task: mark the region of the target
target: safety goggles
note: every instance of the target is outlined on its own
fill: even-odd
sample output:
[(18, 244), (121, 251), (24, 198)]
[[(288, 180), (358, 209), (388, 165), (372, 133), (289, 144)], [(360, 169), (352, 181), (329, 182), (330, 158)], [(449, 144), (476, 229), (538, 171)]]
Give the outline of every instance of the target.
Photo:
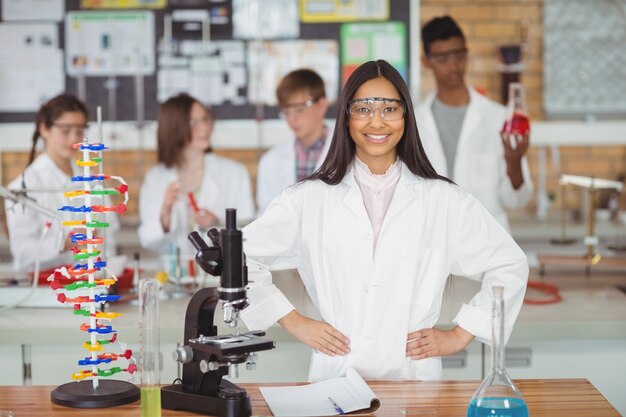
[(386, 121), (393, 121), (402, 119), (406, 110), (406, 106), (404, 101), (397, 99), (373, 97), (374, 98), (369, 98), (350, 100), (348, 104), (348, 113), (351, 118), (357, 120), (369, 120), (373, 118), (375, 112), (378, 111), (382, 119)]
[(84, 137), (85, 130), (89, 127), (86, 125), (81, 124), (61, 123), (52, 123), (52, 126), (57, 128), (63, 136), (67, 136), (73, 133), (77, 136)]
[(467, 58), (468, 50), (467, 48), (463, 48), (450, 51), (438, 53), (432, 53), (427, 55), (428, 60), (434, 63), (439, 64), (446, 64), (450, 60), (454, 62), (462, 62)]
[(301, 114), (314, 105), (320, 98), (315, 98), (313, 99), (309, 99), (303, 102), (297, 103), (288, 104), (280, 106), (279, 115), (284, 118), (286, 118), (292, 115), (297, 115)]

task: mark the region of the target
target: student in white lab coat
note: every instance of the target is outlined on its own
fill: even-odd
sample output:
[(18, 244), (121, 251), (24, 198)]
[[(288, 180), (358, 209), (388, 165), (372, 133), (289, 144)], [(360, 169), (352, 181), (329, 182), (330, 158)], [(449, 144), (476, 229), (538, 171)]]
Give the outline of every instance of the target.
[(315, 71), (308, 69), (298, 69), (287, 74), (280, 82), (276, 91), (276, 95), (281, 115), (286, 121), (294, 135), (293, 139), (285, 143), (277, 145), (266, 152), (260, 159), (257, 174), (257, 190), (256, 195), (259, 215), (263, 212), (271, 200), (287, 187), (311, 175), (322, 163), (328, 151), (333, 132), (324, 125), (324, 118), (329, 105), (326, 97), (323, 79)]
[[(53, 211), (67, 205), (78, 205), (70, 202), (61, 190), (82, 189), (82, 183), (71, 182), (71, 176), (82, 175), (82, 169), (76, 166), (72, 159), (80, 158), (80, 152), (72, 148), (74, 144), (82, 141), (87, 127), (88, 116), (87, 107), (79, 100), (70, 94), (62, 94), (51, 99), (40, 107), (35, 120), (35, 128), (28, 165), (22, 174), (9, 183), (8, 188), (12, 190), (29, 189), (46, 189), (51, 191), (45, 192), (31, 192), (27, 194), (40, 205)], [(59, 214), (59, 218), (52, 220), (49, 224), (50, 228), (43, 233), (44, 227), (51, 217), (32, 208), (26, 208), (5, 199), (5, 205), (10, 247), (15, 271), (32, 271), (37, 257), (39, 257), (40, 267), (44, 269), (73, 264), (72, 254), (70, 248), (74, 246), (69, 237), (70, 231), (85, 233), (85, 229), (71, 229), (60, 225), (61, 220), (67, 220), (72, 217)], [(119, 228), (119, 221), (115, 213), (106, 213), (106, 222), (110, 225), (105, 231), (107, 254), (114, 254), (116, 245), (115, 233)], [(39, 138), (43, 139), (44, 149), (35, 159)], [(84, 214), (76, 213), (72, 216), (78, 219), (84, 219)], [(102, 235), (102, 231), (98, 229), (93, 233)]]
[[(424, 149), (436, 171), (450, 178), (477, 198), (506, 229), (510, 228), (504, 206), (512, 209), (524, 207), (531, 197), (533, 186), (525, 154), (529, 145), (529, 136), (501, 137), (501, 132), (505, 119), (505, 107), (489, 99), (466, 85), (465, 78), (468, 52), (463, 33), (455, 21), (448, 16), (434, 18), (422, 27), (422, 38), (424, 54), (422, 64), (433, 72), (438, 89), (430, 94), (416, 110), (417, 120)], [(512, 141), (516, 143), (515, 147), (511, 146)]]
[(186, 94), (180, 94), (170, 98), (161, 105), (158, 116), (157, 149), (158, 164), (150, 169), (144, 178), (140, 192), (139, 211), (141, 223), (138, 232), (142, 247), (166, 255), (170, 243), (181, 248), (182, 253), (196, 253), (187, 239), (187, 234), (196, 229), (207, 229), (216, 224), (224, 222), (223, 215), (225, 208), (236, 208), (242, 221), (251, 220), (255, 213), (249, 174), (243, 165), (235, 161), (218, 156), (211, 152), (211, 138), (214, 122), (212, 112), (196, 99)]
[[(526, 256), (502, 227), (475, 198), (448, 180), (436, 174), (421, 145), (408, 90), (400, 74), (384, 60), (363, 63), (348, 79), (342, 91), (333, 139), (327, 159), (314, 175), (282, 192), (268, 207), (263, 215), (242, 230), (251, 283), (248, 294), (252, 303), (241, 314), (249, 329), (264, 329), (277, 322), (296, 338), (314, 349), (309, 378), (314, 381), (343, 375), (350, 366), (367, 379), (392, 380), (418, 379), (429, 380), (441, 378), (441, 356), (458, 352), (475, 338), (485, 343), (491, 341), (491, 286), (503, 284), (506, 310), (506, 333), (508, 337), (522, 304), (528, 275)], [(481, 290), (456, 315), (454, 328), (450, 330), (433, 328), (438, 319), (446, 280), (452, 272), (482, 282)], [(309, 295), (321, 314), (321, 322), (301, 315), (272, 283), (269, 269), (297, 268)]]

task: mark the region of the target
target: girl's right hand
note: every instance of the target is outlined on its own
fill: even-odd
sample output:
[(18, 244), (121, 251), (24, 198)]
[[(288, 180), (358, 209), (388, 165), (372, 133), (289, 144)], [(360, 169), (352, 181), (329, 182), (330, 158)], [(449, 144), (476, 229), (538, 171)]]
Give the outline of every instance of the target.
[(349, 339), (344, 335), (332, 326), (326, 323), (308, 318), (300, 314), (297, 311), (293, 310), (278, 321), (282, 326), (298, 340), (323, 353), (333, 356), (338, 355), (342, 356), (350, 353)]
[(174, 203), (179, 198), (181, 186), (179, 181), (174, 181), (168, 185), (165, 191), (163, 204), (161, 214), (161, 222), (163, 229), (165, 233), (169, 232), (171, 216), (171, 210)]

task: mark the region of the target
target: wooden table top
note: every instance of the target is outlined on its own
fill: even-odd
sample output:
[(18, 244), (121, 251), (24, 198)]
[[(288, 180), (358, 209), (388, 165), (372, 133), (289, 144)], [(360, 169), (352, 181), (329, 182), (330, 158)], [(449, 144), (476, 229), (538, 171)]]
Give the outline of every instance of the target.
[[(414, 417), (434, 416), (439, 417), (465, 416), (468, 403), (478, 385), (478, 381), (427, 381), (393, 382), (373, 381), (368, 383), (381, 401), (381, 407), (374, 415), (378, 417), (397, 417), (401, 416)], [(534, 417), (574, 416), (598, 416), (607, 417), (620, 415), (591, 383), (584, 379), (562, 379), (542, 380), (515, 380), (527, 403), (530, 415)], [(91, 416), (139, 417), (141, 414), (139, 402), (128, 405), (105, 409), (77, 409), (58, 406), (51, 403), (49, 394), (56, 386), (0, 386), (0, 411), (12, 410), (16, 417)], [(241, 384), (251, 395), (253, 416), (272, 416), (258, 389), (259, 384)], [(199, 415), (190, 412), (162, 410), (162, 417), (188, 417)], [(262, 384), (265, 386), (286, 384)]]

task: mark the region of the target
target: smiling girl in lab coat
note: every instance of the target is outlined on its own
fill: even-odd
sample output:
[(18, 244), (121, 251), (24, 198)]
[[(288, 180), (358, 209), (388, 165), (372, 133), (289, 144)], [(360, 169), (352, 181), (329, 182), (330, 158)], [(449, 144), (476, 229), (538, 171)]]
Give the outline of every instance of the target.
[(214, 122), (212, 112), (196, 99), (186, 94), (180, 94), (169, 99), (161, 105), (158, 117), (157, 144), (157, 153), (159, 164), (149, 170), (144, 179), (140, 192), (139, 210), (141, 223), (138, 232), (142, 246), (162, 254), (167, 254), (169, 242), (182, 248), (184, 253), (196, 253), (187, 239), (188, 233), (197, 228), (206, 229), (225, 220), (222, 218), (225, 208), (237, 208), (241, 220), (251, 220), (255, 211), (248, 172), (243, 165), (232, 160), (220, 157), (211, 152), (211, 137)]
[[(506, 332), (508, 338), (522, 304), (528, 273), (526, 256), (507, 233), (476, 199), (434, 171), (422, 148), (408, 89), (399, 73), (384, 60), (363, 63), (348, 79), (341, 94), (336, 126), (327, 158), (318, 171), (306, 180), (287, 189), (270, 204), (264, 215), (244, 229), (244, 248), (249, 260), (251, 306), (243, 311), (242, 318), (250, 329), (265, 329), (277, 321), (296, 338), (314, 348), (309, 377), (313, 381), (342, 376), (350, 366), (367, 379), (392, 380), (420, 379), (429, 380), (441, 378), (441, 356), (458, 352), (475, 339), (489, 344), (491, 337), (491, 286), (505, 286)], [(450, 273), (482, 281), (482, 288), (456, 315), (454, 329), (444, 330), (433, 328), (439, 316), (444, 288)], [(318, 321), (301, 315), (271, 281), (269, 270), (297, 267), (310, 297), (319, 310), (322, 320)]]

